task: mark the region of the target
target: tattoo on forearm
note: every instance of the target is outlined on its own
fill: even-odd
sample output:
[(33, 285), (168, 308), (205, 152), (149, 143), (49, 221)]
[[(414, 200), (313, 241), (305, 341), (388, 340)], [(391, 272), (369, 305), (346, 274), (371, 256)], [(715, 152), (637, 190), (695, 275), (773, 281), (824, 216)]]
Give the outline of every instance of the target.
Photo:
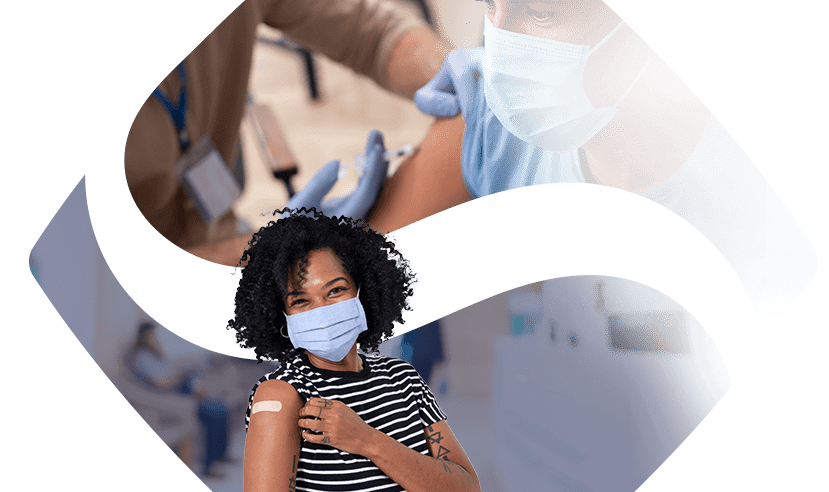
[(295, 492), (296, 482), (296, 464), (297, 458), (296, 453), (293, 457), (292, 468), (292, 475), (289, 479), (289, 484), (288, 491), (291, 492)]
[(447, 472), (451, 472), (451, 469), (448, 463), (450, 463), (447, 456), (450, 452), (450, 450), (439, 444), (443, 438), (440, 431), (435, 432), (431, 425), (427, 426), (428, 434), (429, 439), (431, 444), (438, 444), (439, 448), (437, 454), (433, 459), (440, 461), (443, 464), (444, 468)]
[(441, 463), (443, 467), (446, 472), (451, 473), (451, 468), (448, 463), (453, 463), (444, 458), (445, 459), (440, 459), (432, 457), (432, 459), (437, 461)]

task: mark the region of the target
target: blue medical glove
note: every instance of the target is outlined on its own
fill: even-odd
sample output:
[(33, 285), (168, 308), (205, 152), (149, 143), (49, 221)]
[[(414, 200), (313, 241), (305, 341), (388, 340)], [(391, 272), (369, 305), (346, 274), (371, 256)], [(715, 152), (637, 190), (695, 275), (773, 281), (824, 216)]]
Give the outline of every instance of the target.
[(362, 219), (367, 216), (378, 196), (387, 175), (389, 162), (384, 157), (385, 150), (382, 133), (374, 129), (368, 136), (365, 153), (365, 167), (355, 190), (348, 196), (322, 201), (323, 197), (328, 193), (337, 181), (340, 161), (336, 160), (330, 161), (319, 171), (312, 178), (304, 189), (294, 195), (287, 204), (288, 208), (297, 209), (302, 207), (309, 208), (313, 207), (329, 216), (346, 216), (355, 219)]
[(415, 104), (420, 111), (431, 116), (446, 118), (465, 113), (469, 110), (474, 93), (475, 81), (481, 76), (483, 53), (483, 47), (471, 49), (454, 50), (450, 53), (440, 70), (429, 82), (415, 92), (414, 98)]

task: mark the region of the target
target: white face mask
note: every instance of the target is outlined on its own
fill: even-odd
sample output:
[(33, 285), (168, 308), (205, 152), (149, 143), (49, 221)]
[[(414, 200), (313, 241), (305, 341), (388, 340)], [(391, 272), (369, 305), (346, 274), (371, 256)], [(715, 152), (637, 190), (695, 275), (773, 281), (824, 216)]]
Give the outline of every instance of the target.
[(485, 16), (485, 40), (483, 70), (484, 88), (487, 104), (504, 127), (511, 133), (525, 142), (555, 152), (568, 152), (580, 147), (598, 133), (616, 114), (618, 106), (647, 68), (651, 60), (647, 61), (631, 85), (612, 107), (594, 108), (584, 91), (583, 74), (589, 56), (614, 34), (623, 24), (618, 25), (592, 49), (586, 45), (578, 45), (521, 34), (497, 28)]
[(341, 361), (348, 353), (361, 333), (368, 329), (365, 313), (359, 299), (359, 290), (357, 297), (292, 315), (285, 315), (289, 339), (295, 348), (303, 348), (324, 359), (335, 362)]

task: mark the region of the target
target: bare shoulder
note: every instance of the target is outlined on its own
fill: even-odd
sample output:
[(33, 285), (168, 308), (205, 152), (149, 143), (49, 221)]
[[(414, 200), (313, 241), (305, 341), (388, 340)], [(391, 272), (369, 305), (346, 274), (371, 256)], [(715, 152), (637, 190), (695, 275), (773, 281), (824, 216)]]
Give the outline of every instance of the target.
[(263, 382), (256, 387), (248, 415), (248, 432), (255, 434), (263, 430), (269, 432), (276, 428), (295, 428), (300, 410), (304, 403), (296, 389), (286, 381), (276, 379), (272, 379)]
[[(277, 379), (272, 379), (263, 382), (255, 390), (253, 401), (255, 407), (257, 403), (272, 402), (278, 402), (279, 406), (288, 410), (295, 408), (297, 411), (303, 404), (302, 400), (298, 392), (292, 385), (285, 381)], [(256, 413), (254, 408), (251, 413)], [(274, 408), (277, 405), (269, 405)]]
[(373, 227), (381, 231), (392, 231), (472, 199), (464, 184), (461, 167), (461, 153), (465, 127), (465, 123), (460, 115), (453, 118), (436, 120), (422, 142), (420, 150), (402, 163), (391, 177), (385, 183), (367, 219)]
[(275, 378), (263, 382), (256, 387), (251, 407), (249, 424), (245, 442), (244, 465), (244, 491), (249, 492), (259, 492), (275, 490), (287, 482), (295, 483), (296, 460), (300, 449), (300, 429), (297, 424), (299, 410), (303, 404), (299, 394), (289, 383)]

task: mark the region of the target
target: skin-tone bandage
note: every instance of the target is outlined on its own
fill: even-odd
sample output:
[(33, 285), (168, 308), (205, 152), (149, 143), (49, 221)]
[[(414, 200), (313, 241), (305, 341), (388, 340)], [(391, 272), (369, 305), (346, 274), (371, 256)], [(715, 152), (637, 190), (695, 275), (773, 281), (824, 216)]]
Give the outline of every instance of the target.
[(252, 408), (252, 414), (259, 412), (265, 411), (274, 412), (278, 412), (282, 409), (282, 405), (280, 401), (277, 401), (263, 401), (255, 403)]

